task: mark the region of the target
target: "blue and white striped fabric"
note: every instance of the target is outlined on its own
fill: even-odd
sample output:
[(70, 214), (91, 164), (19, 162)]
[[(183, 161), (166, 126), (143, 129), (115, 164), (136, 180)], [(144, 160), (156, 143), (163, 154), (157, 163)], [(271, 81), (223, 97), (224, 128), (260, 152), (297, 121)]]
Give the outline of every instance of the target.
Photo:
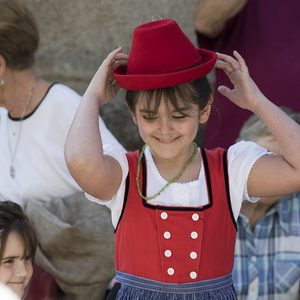
[(252, 232), (247, 218), (241, 214), (238, 219), (238, 230), (235, 253), (235, 262), (233, 272), (233, 279), (238, 299), (243, 300), (250, 300), (254, 299), (263, 300), (287, 300), (300, 299), (300, 192), (283, 198), (280, 202), (270, 209), (263, 218), (259, 220)]

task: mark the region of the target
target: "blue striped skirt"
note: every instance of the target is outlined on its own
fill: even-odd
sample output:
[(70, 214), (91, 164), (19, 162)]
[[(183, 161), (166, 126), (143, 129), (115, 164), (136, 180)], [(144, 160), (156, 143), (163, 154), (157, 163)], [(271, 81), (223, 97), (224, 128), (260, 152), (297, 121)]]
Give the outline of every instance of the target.
[(169, 283), (165, 283), (137, 276), (117, 271), (115, 280), (121, 284), (116, 296), (114, 299), (127, 300), (199, 300), (217, 299), (224, 300), (236, 300), (237, 298), (233, 287), (233, 283), (231, 274), (218, 278), (190, 283), (177, 284)]

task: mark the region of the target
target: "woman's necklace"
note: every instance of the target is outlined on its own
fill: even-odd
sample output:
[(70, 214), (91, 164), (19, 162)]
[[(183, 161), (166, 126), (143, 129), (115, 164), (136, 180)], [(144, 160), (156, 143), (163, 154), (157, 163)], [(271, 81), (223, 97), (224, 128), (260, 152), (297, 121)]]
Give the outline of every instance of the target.
[[(11, 160), (10, 164), (10, 168), (9, 173), (10, 171), (10, 175), (13, 179), (15, 176), (15, 169), (13, 165), (14, 160), (17, 148), (20, 135), (21, 131), (22, 122), (28, 105), (35, 87), (39, 79), (39, 77), (38, 76), (30, 92), (28, 97), (23, 111), (21, 117), (19, 121), (18, 129), (14, 132), (13, 131), (13, 135), (16, 135), (16, 132), (17, 132), (17, 136), (15, 146), (13, 152), (11, 150), (9, 139), (9, 131), (8, 134), (8, 142), (10, 154), (10, 160)], [(7, 122), (7, 131), (8, 129), (8, 120)]]
[(192, 155), (178, 175), (167, 183), (161, 190), (154, 195), (150, 197), (143, 196), (140, 189), (140, 183), (139, 179), (140, 169), (141, 160), (143, 156), (145, 150), (147, 146), (147, 144), (144, 145), (138, 159), (137, 174), (136, 179), (136, 183), (139, 195), (146, 201), (151, 200), (160, 195), (170, 184), (174, 182), (180, 178), (187, 167), (192, 161), (194, 158), (197, 152), (198, 147), (196, 143), (194, 141), (193, 143), (194, 147), (194, 151)]

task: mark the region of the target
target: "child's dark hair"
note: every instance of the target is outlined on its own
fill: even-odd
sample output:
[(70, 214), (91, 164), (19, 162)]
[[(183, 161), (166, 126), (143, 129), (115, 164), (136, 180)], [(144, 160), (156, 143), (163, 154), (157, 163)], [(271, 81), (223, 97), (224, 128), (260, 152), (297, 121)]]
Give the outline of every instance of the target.
[(154, 110), (151, 110), (151, 114), (156, 114), (162, 97), (167, 105), (169, 100), (174, 107), (174, 108), (180, 112), (184, 115), (179, 106), (179, 102), (182, 102), (188, 107), (194, 104), (198, 106), (200, 111), (204, 109), (208, 102), (212, 93), (211, 87), (206, 77), (205, 76), (191, 82), (185, 83), (180, 85), (164, 88), (152, 90), (127, 91), (126, 96), (126, 101), (129, 108), (132, 112), (135, 112), (135, 107), (139, 96), (144, 96), (147, 103), (147, 108), (150, 113), (150, 105), (154, 100)]
[(13, 232), (17, 233), (21, 240), (24, 246), (24, 251), (22, 259), (32, 258), (32, 263), (36, 252), (37, 244), (37, 239), (35, 233), (21, 207), (21, 206), (16, 203), (9, 201), (0, 202), (0, 265), (1, 265), (6, 244), (9, 235)]

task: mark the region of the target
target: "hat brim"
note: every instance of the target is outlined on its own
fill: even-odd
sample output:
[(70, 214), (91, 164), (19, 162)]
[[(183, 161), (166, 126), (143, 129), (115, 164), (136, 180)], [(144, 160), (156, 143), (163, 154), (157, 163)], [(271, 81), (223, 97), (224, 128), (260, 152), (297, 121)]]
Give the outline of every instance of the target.
[(127, 74), (127, 66), (116, 69), (113, 74), (116, 81), (121, 87), (127, 90), (146, 90), (164, 88), (181, 84), (195, 80), (204, 76), (211, 72), (215, 65), (216, 60), (218, 56), (213, 52), (208, 50), (202, 49), (197, 49), (198, 53), (202, 58), (202, 64), (188, 69), (170, 73), (156, 74)]

